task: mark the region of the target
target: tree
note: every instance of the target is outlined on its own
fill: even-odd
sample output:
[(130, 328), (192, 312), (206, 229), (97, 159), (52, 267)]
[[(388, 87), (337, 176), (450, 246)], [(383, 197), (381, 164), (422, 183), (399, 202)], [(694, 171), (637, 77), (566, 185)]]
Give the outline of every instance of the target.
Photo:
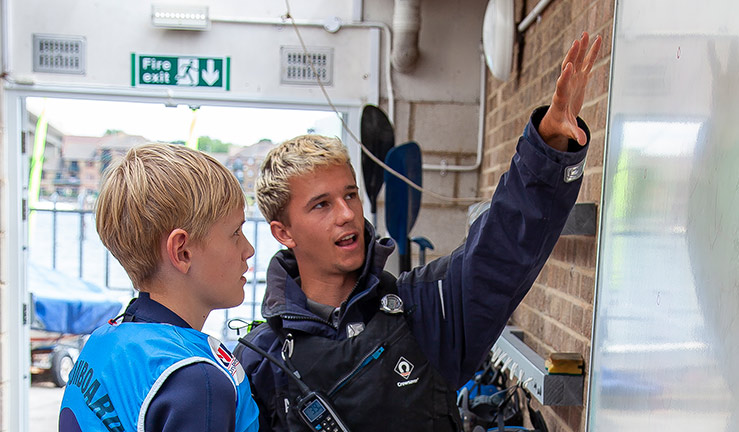
[(207, 136), (201, 136), (198, 140), (198, 149), (202, 151), (216, 153), (227, 153), (232, 144), (230, 143), (225, 143), (217, 139), (214, 139)]

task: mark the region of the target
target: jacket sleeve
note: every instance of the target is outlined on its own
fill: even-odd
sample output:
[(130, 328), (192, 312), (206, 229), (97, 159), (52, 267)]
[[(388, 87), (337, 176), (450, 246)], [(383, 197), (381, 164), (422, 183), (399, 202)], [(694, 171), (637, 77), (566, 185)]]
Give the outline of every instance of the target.
[[(518, 143), (509, 171), (502, 176), (491, 201), (490, 209), (479, 217), (471, 226), (466, 241), (450, 255), (404, 274), (398, 279), (398, 290), (410, 312), (409, 323), (423, 351), (449, 383), (457, 388), (469, 379), (479, 367), (487, 352), (498, 337), (515, 309), (529, 290), (554, 247), (578, 195), (582, 180), (581, 174), (587, 150), (571, 143), (569, 152), (559, 152), (548, 146), (538, 134), (536, 127), (546, 111), (546, 106), (535, 111)], [(578, 118), (579, 126), (590, 136), (587, 126)]]

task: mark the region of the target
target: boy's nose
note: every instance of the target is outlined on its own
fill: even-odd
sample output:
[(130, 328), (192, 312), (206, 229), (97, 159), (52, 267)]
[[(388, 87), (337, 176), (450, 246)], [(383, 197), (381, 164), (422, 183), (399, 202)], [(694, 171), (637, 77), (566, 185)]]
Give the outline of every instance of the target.
[(253, 246), (249, 241), (247, 238), (246, 242), (245, 255), (244, 261), (245, 260), (253, 256), (255, 252), (255, 250)]

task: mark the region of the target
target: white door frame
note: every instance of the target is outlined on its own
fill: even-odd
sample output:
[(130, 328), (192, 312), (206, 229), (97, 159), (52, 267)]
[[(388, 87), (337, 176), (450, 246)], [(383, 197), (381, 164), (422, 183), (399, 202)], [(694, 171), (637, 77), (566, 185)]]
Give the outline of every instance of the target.
[[(30, 384), (30, 345), (29, 340), (30, 300), (26, 284), (27, 233), (26, 219), (23, 214), (27, 205), (27, 159), (21, 151), (26, 97), (41, 97), (133, 102), (161, 103), (170, 106), (183, 104), (189, 106), (214, 106), (282, 109), (331, 110), (324, 101), (276, 100), (264, 100), (244, 99), (232, 94), (174, 92), (170, 90), (158, 91), (96, 87), (32, 86), (10, 84), (6, 86), (4, 94), (3, 122), (6, 126), (2, 144), (2, 162), (7, 181), (0, 193), (5, 198), (0, 201), (0, 216), (4, 222), (6, 239), (0, 251), (1, 276), (5, 275), (5, 290), (0, 302), (0, 314), (3, 332), (1, 349), (2, 353), (2, 430), (27, 432), (29, 425), (28, 395)], [(352, 134), (359, 138), (361, 114), (365, 102), (357, 100), (334, 103)], [(347, 146), (356, 172), (361, 173), (361, 150), (345, 129), (340, 137)], [(32, 143), (26, 142), (25, 154), (32, 152)], [(365, 212), (369, 210), (365, 198)], [(364, 190), (362, 184), (358, 184), (360, 190)], [(361, 174), (356, 180), (361, 183)]]

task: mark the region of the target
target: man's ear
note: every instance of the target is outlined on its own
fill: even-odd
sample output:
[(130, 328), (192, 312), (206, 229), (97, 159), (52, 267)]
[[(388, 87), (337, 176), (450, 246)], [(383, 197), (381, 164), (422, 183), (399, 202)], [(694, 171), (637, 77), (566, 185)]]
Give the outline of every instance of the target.
[(187, 273), (192, 263), (192, 254), (190, 248), (190, 241), (189, 234), (183, 229), (178, 228), (169, 233), (166, 239), (165, 250), (165, 254), (164, 258), (176, 269), (183, 274)]
[(294, 248), (296, 244), (290, 233), (289, 228), (281, 222), (277, 221), (270, 221), (270, 229), (274, 238), (283, 245), (288, 248)]

